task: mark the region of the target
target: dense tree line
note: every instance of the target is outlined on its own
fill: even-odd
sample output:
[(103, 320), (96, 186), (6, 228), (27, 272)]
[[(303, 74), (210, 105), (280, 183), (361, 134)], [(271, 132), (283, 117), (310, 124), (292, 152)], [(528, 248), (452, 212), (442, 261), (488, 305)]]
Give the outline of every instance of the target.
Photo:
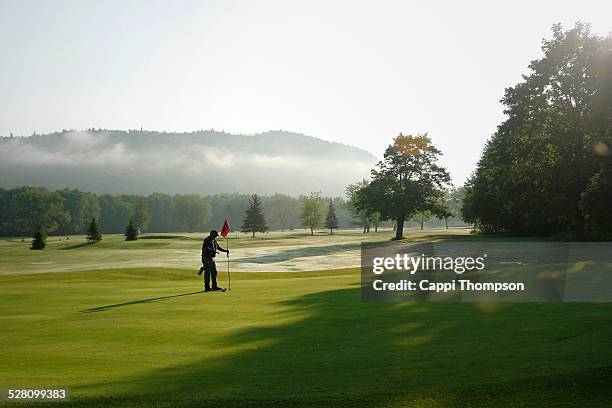
[[(232, 223), (235, 230), (239, 230), (240, 223), (244, 218), (252, 196), (245, 194), (221, 194), (209, 196), (193, 195), (174, 195), (155, 193), (147, 196), (97, 194), (69, 189), (52, 191), (39, 187), (21, 187), (13, 189), (0, 189), (0, 236), (32, 236), (39, 226), (44, 234), (85, 234), (94, 218), (101, 233), (124, 234), (131, 219), (134, 227), (142, 232), (196, 232), (219, 228), (226, 217)], [(257, 199), (262, 210), (269, 230), (284, 230), (304, 228), (302, 209), (308, 198), (302, 197), (296, 198), (288, 195), (277, 194), (270, 196), (264, 196)], [(343, 198), (333, 198), (339, 228), (350, 228), (360, 224), (355, 219), (351, 210)], [(324, 217), (326, 208), (324, 208), (319, 216)]]
[(466, 185), (466, 195), (463, 207), (464, 218), (473, 223), (483, 232), (504, 233), (526, 235), (561, 233), (578, 240), (608, 238), (612, 236), (612, 96), (612, 35), (602, 38), (591, 34), (588, 25), (579, 23), (572, 29), (564, 31), (560, 25), (553, 26), (553, 38), (542, 43), (543, 57), (529, 64), (530, 71), (517, 86), (507, 88), (502, 102), (508, 117), (486, 145), (475, 172)]

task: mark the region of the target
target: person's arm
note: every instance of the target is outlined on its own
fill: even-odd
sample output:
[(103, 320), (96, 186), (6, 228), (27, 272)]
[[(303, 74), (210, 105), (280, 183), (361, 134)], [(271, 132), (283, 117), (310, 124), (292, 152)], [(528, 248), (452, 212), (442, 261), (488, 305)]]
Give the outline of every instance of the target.
[(219, 251), (224, 252), (229, 254), (229, 250), (222, 248), (217, 242), (217, 247)]

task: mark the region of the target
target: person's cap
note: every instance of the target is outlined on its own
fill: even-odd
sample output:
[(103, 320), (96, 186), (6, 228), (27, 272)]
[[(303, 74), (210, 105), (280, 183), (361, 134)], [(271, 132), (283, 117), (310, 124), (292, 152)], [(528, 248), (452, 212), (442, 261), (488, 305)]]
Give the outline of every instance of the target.
[(212, 231), (211, 229), (210, 235), (213, 236), (219, 236), (219, 234), (217, 230), (213, 229)]

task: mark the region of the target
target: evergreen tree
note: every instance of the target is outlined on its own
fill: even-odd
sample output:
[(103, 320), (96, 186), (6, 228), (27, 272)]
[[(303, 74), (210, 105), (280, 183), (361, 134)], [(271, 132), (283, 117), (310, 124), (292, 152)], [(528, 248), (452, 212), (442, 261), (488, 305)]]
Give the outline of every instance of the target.
[(334, 229), (338, 229), (338, 220), (336, 214), (336, 210), (332, 199), (330, 199), (329, 204), (328, 211), (326, 217), (324, 226), (328, 229), (330, 229), (330, 234), (333, 235), (333, 231)]
[(45, 239), (46, 241), (46, 236), (41, 226), (37, 226), (36, 231), (33, 237), (32, 245), (30, 249), (35, 250), (41, 250), (45, 248), (46, 244)]
[(138, 231), (136, 227), (135, 227), (132, 219), (130, 219), (128, 226), (127, 225), (125, 234), (126, 238), (126, 241), (130, 241), (137, 240), (138, 238)]
[(240, 230), (244, 233), (252, 233), (253, 238), (256, 232), (267, 232), (268, 230), (261, 202), (257, 194), (254, 194), (249, 200), (249, 204)]
[(94, 243), (98, 242), (102, 240), (102, 236), (99, 228), (95, 218), (92, 218), (87, 231), (87, 237), (86, 237), (89, 242)]

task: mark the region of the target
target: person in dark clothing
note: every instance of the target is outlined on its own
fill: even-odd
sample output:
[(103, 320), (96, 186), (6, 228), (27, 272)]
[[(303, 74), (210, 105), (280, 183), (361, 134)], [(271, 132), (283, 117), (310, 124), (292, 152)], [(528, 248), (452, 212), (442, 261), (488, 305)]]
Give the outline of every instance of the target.
[[(218, 291), (223, 289), (218, 287), (217, 280), (217, 271), (214, 259), (218, 251), (224, 252), (229, 255), (229, 250), (220, 247), (216, 240), (219, 234), (216, 230), (212, 230), (209, 236), (204, 239), (202, 247), (202, 254), (201, 254), (203, 266), (198, 270), (198, 276), (205, 272), (205, 291)], [(212, 288), (210, 285), (212, 278)]]

